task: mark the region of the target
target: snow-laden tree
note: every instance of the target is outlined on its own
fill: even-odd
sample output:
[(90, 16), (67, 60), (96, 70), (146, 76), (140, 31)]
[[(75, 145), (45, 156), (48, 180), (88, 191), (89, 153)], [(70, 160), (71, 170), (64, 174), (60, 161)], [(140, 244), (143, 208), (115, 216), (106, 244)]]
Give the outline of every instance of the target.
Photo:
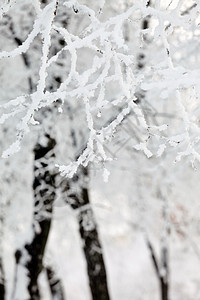
[[(160, 157), (167, 154), (171, 162), (178, 161), (183, 157), (188, 157), (194, 166), (199, 157), (198, 99), (199, 95), (198, 81), (199, 63), (198, 47), (199, 27), (199, 3), (195, 1), (123, 1), (114, 2), (102, 1), (95, 3), (91, 1), (35, 1), (30, 2), (22, 1), (16, 2), (4, 1), (1, 12), (2, 16), (1, 31), (6, 43), (2, 40), (0, 56), (2, 69), (1, 74), (2, 89), (1, 122), (11, 135), (7, 134), (7, 139), (3, 145), (3, 157), (6, 158), (19, 151), (22, 143), (28, 136), (40, 130), (40, 137), (35, 148), (35, 177), (34, 181), (35, 199), (35, 211), (40, 224), (49, 218), (55, 199), (56, 184), (61, 186), (61, 193), (65, 191), (66, 201), (79, 212), (80, 234), (85, 238), (88, 233), (81, 224), (85, 223), (89, 233), (94, 226), (91, 208), (88, 202), (88, 177), (91, 162), (104, 168), (104, 179), (108, 180), (111, 155), (112, 141), (120, 129), (123, 133), (126, 122), (132, 124), (130, 149), (135, 155), (140, 151), (157, 164)], [(38, 204), (41, 209), (41, 202), (37, 200), (38, 195), (45, 197), (47, 191), (42, 184), (46, 183), (50, 177), (52, 193), (48, 195), (47, 206), (42, 210), (36, 212)], [(56, 183), (53, 178), (60, 172), (66, 177)], [(25, 250), (31, 256), (30, 239)], [(146, 163), (142, 162), (141, 173), (145, 173)], [(40, 254), (43, 256), (48, 234), (42, 248)], [(17, 263), (21, 256), (21, 252), (16, 252)], [(36, 274), (43, 269), (40, 262)], [(89, 247), (84, 247), (87, 258)], [(120, 148), (126, 142), (120, 140)], [(56, 125), (61, 118), (62, 125)], [(43, 151), (43, 157), (36, 156)], [(97, 244), (97, 253), (101, 251)], [(65, 154), (59, 157), (60, 152)]]

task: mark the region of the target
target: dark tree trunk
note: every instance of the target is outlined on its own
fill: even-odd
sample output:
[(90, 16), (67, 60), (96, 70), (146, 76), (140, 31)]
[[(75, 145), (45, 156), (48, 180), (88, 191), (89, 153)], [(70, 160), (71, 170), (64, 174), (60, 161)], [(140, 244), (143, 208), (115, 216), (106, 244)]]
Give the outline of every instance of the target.
[[(17, 267), (20, 263), (24, 264), (23, 260), (25, 259), (25, 266), (24, 266), (27, 270), (27, 275), (29, 278), (28, 288), (29, 294), (31, 300), (39, 300), (40, 298), (39, 290), (38, 285), (38, 277), (43, 268), (43, 258), (48, 237), (50, 229), (53, 209), (53, 202), (55, 198), (55, 178), (56, 174), (53, 166), (51, 166), (51, 161), (55, 156), (54, 152), (54, 148), (56, 144), (55, 140), (48, 134), (43, 135), (43, 143), (38, 142), (35, 147), (34, 152), (34, 180), (33, 184), (34, 198), (34, 206), (33, 229), (33, 237), (32, 241), (28, 244), (26, 244), (22, 250), (17, 250), (15, 254)], [(18, 278), (16, 277), (15, 281), (15, 286), (16, 286)], [(28, 259), (24, 258), (28, 253)], [(43, 144), (45, 139), (45, 145)]]
[(168, 283), (168, 272), (169, 274), (168, 267), (168, 250), (166, 246), (164, 244), (161, 250), (161, 268), (164, 269), (164, 273), (162, 274), (160, 274), (160, 281), (161, 295), (161, 299), (164, 300), (168, 300), (168, 292), (169, 288)]
[(34, 176), (35, 174), (33, 185), (35, 203), (34, 204), (34, 219), (38, 222), (39, 230), (34, 229), (34, 237), (31, 243), (26, 245), (25, 247), (27, 251), (30, 256), (30, 259), (27, 263), (28, 274), (30, 281), (28, 287), (31, 299), (35, 300), (39, 299), (39, 292), (37, 280), (39, 275), (42, 270), (43, 266), (43, 257), (50, 229), (53, 207), (53, 202), (55, 198), (55, 177), (56, 175), (54, 170), (49, 168), (49, 163), (51, 158), (55, 157), (54, 150), (56, 143), (54, 139), (50, 135), (46, 134), (45, 136), (46, 140), (46, 144), (45, 146), (40, 143), (37, 144), (34, 150), (35, 157)]
[(5, 210), (4, 212), (5, 205), (3, 201), (0, 205), (0, 300), (4, 300), (6, 296), (5, 293), (6, 293), (5, 282), (5, 277), (3, 261), (3, 244), (4, 234), (3, 235), (4, 228)]
[(166, 247), (163, 247), (162, 252), (161, 265), (161, 269), (165, 271), (164, 272), (160, 272), (159, 264), (158, 263), (155, 252), (151, 243), (147, 238), (147, 245), (150, 251), (151, 257), (156, 274), (159, 281), (160, 289), (161, 300), (168, 300), (168, 293), (169, 289), (168, 280), (168, 262), (167, 255), (168, 255)]
[(164, 300), (168, 300), (168, 283), (166, 282), (165, 281), (163, 277), (162, 276), (160, 281), (161, 295), (161, 299)]
[(75, 175), (72, 181), (72, 186), (74, 182), (77, 187), (76, 192), (69, 195), (73, 201), (71, 204), (72, 208), (79, 210), (78, 220), (79, 222), (79, 230), (81, 238), (83, 242), (83, 250), (85, 255), (89, 280), (90, 287), (93, 300), (108, 300), (110, 299), (108, 290), (106, 270), (104, 262), (103, 253), (101, 243), (99, 237), (97, 226), (92, 208), (90, 207), (89, 192), (87, 187), (88, 177), (88, 169), (86, 168), (80, 167), (80, 170), (77, 175)]
[(51, 296), (52, 300), (62, 300), (66, 299), (64, 295), (64, 293), (62, 285), (60, 279), (56, 276), (55, 272), (52, 268), (48, 266), (46, 269), (48, 279), (49, 287), (51, 292)]
[(4, 274), (3, 265), (1, 257), (0, 258), (0, 299), (3, 300), (5, 299), (5, 281)]
[[(79, 218), (79, 229), (81, 237), (83, 241), (83, 247), (86, 259), (90, 286), (92, 295), (94, 300), (108, 300), (109, 296), (107, 284), (107, 278), (105, 266), (103, 257), (102, 248), (99, 238), (97, 228), (94, 217), (93, 212), (91, 208), (87, 208), (80, 211)], [(90, 204), (89, 203), (88, 190), (83, 188), (82, 191), (82, 198), (84, 205)]]

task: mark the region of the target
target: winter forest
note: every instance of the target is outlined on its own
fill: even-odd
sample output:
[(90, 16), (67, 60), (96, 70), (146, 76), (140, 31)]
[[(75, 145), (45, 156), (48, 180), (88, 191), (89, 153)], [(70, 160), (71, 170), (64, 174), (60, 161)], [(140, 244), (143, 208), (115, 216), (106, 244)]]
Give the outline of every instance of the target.
[(0, 216), (0, 300), (200, 300), (200, 184), (200, 83), (200, 1), (194, 0), (0, 0)]

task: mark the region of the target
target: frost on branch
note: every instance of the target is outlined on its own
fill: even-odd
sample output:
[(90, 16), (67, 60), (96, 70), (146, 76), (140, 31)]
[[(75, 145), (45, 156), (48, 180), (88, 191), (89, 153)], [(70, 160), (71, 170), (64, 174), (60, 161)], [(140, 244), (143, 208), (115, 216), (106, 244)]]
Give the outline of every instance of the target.
[[(62, 99), (62, 105), (64, 105), (66, 99), (71, 101), (72, 105), (77, 102), (85, 106), (85, 116), (89, 133), (87, 145), (85, 149), (76, 162), (62, 170), (67, 175), (72, 176), (80, 164), (86, 166), (89, 162), (94, 160), (98, 156), (97, 160), (104, 161), (108, 160), (104, 147), (104, 142), (112, 137), (117, 128), (127, 115), (133, 110), (140, 120), (141, 126), (147, 127), (141, 110), (134, 103), (135, 96), (134, 95), (136, 86), (141, 83), (141, 76), (135, 76), (133, 66), (134, 58), (129, 51), (123, 36), (123, 30), (124, 22), (130, 17), (136, 9), (140, 9), (139, 2), (126, 11), (105, 20), (101, 21), (98, 7), (92, 9), (88, 6), (79, 4), (78, 1), (70, 1), (57, 3), (57, 1), (52, 1), (42, 9), (38, 8), (38, 2), (34, 1), (34, 7), (36, 10), (36, 15), (32, 30), (28, 35), (23, 43), (18, 47), (9, 51), (4, 51), (0, 52), (0, 59), (11, 59), (28, 52), (35, 39), (40, 38), (41, 55), (40, 66), (38, 72), (38, 81), (34, 91), (30, 94), (22, 95), (1, 105), (2, 115), (0, 120), (2, 124), (11, 118), (21, 118), (16, 126), (17, 134), (17, 140), (3, 153), (3, 157), (7, 157), (20, 149), (20, 143), (23, 138), (29, 131), (31, 126), (37, 124), (35, 120), (36, 112), (42, 108), (50, 106), (58, 99)], [(65, 66), (66, 79), (62, 81), (57, 89), (53, 91), (48, 91), (46, 82), (49, 75), (64, 53), (67, 57), (67, 62)], [(75, 29), (61, 26), (59, 19), (56, 15), (59, 9), (65, 10), (73, 18), (74, 14), (78, 14), (85, 23), (79, 34), (77, 34)], [(108, 116), (109, 109), (112, 112), (113, 107), (121, 107), (121, 112), (115, 116), (108, 126), (103, 126), (103, 121), (101, 126), (95, 127), (95, 120), (97, 116), (104, 121), (104, 110)], [(61, 50), (56, 53), (50, 55), (52, 37), (56, 34), (64, 40), (64, 44)], [(81, 60), (81, 56), (85, 57), (89, 52), (91, 57), (87, 57), (88, 63), (84, 65)], [(110, 93), (109, 87), (112, 86), (112, 96)], [(103, 8), (103, 3), (99, 9)], [(110, 113), (110, 117), (114, 114)]]
[[(3, 124), (13, 117), (15, 121), (17, 140), (3, 153), (3, 157), (7, 157), (18, 151), (22, 140), (32, 127), (38, 124), (37, 113), (40, 109), (51, 106), (60, 98), (62, 105), (57, 109), (62, 112), (67, 100), (72, 107), (84, 107), (85, 129), (87, 133), (87, 140), (84, 147), (76, 160), (67, 165), (58, 166), (62, 174), (72, 177), (80, 165), (87, 166), (89, 162), (96, 162), (104, 164), (109, 159), (105, 146), (112, 138), (127, 116), (132, 115), (139, 130), (145, 135), (161, 139), (155, 152), (158, 157), (172, 144), (174, 136), (184, 134), (186, 138), (178, 143), (177, 160), (184, 156), (191, 156), (199, 161), (199, 140), (195, 138), (199, 132), (197, 107), (200, 91), (198, 81), (199, 74), (198, 57), (193, 56), (191, 61), (188, 54), (190, 50), (189, 46), (196, 47), (199, 34), (199, 2), (190, 8), (186, 2), (182, 1), (176, 5), (154, 4), (148, 5), (148, 1), (132, 1), (127, 5), (122, 1), (118, 8), (111, 2), (102, 1), (85, 5), (76, 0), (66, 1), (52, 1), (43, 8), (39, 7), (39, 1), (34, 0), (32, 4), (34, 9), (35, 19), (32, 28), (22, 44), (8, 51), (2, 50), (0, 54), (0, 60), (12, 60), (21, 55), (31, 53), (33, 46), (40, 50), (39, 66), (32, 65), (30, 72), (36, 74), (37, 82), (32, 92), (25, 93), (10, 100), (6, 98), (1, 107), (0, 123)], [(172, 122), (168, 128), (161, 123), (155, 124), (149, 116), (148, 103), (155, 108), (157, 113), (162, 113), (165, 109), (181, 119)], [(55, 76), (58, 64), (62, 64), (64, 77), (59, 83), (57, 88), (52, 90), (48, 88), (48, 81), (51, 76)], [(141, 73), (137, 68), (137, 56), (142, 48), (145, 53), (145, 67)], [(153, 153), (144, 142), (145, 137), (141, 136), (139, 144), (134, 148), (143, 151), (149, 158)], [(52, 39), (59, 39), (62, 45), (58, 51), (52, 52)], [(141, 21), (148, 17), (150, 24), (148, 28), (141, 30)], [(137, 91), (145, 92), (145, 99), (138, 102)], [(65, 21), (61, 20), (59, 16), (60, 11), (66, 12)], [(12, 8), (6, 6), (4, 14), (12, 12)], [(105, 6), (112, 13), (105, 15), (104, 10)], [(71, 19), (68, 25), (67, 18)], [(188, 100), (187, 93), (191, 95)]]

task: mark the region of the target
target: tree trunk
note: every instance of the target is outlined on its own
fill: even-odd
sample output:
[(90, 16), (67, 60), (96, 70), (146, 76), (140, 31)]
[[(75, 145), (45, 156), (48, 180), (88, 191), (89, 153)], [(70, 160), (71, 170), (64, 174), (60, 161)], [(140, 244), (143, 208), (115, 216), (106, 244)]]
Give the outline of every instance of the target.
[(48, 279), (49, 287), (51, 292), (51, 296), (52, 300), (64, 300), (65, 298), (63, 288), (60, 280), (56, 275), (54, 271), (51, 267), (48, 266), (46, 269)]
[(161, 299), (164, 300), (168, 300), (168, 292), (169, 288), (168, 281), (169, 280), (168, 277), (169, 277), (168, 274), (168, 250), (165, 244), (163, 244), (161, 251), (161, 256), (162, 254), (161, 261), (161, 267), (163, 270), (164, 271), (163, 274), (160, 275), (160, 279), (161, 295)]
[[(51, 167), (51, 159), (55, 158), (54, 149), (56, 142), (49, 134), (45, 134), (42, 139), (42, 143), (38, 142), (34, 150), (34, 180), (33, 184), (34, 198), (34, 206), (33, 229), (33, 238), (31, 242), (26, 244), (22, 250), (17, 250), (15, 254), (17, 267), (20, 263), (27, 269), (27, 275), (29, 279), (28, 288), (29, 295), (31, 300), (40, 300), (40, 295), (38, 285), (38, 277), (43, 268), (43, 258), (48, 237), (50, 229), (53, 209), (53, 202), (55, 198), (55, 171), (53, 165)], [(15, 287), (20, 278), (16, 274)]]
[[(99, 238), (97, 228), (94, 217), (93, 212), (91, 208), (87, 208), (80, 211), (79, 218), (79, 229), (81, 237), (83, 241), (83, 247), (86, 259), (90, 286), (93, 299), (96, 300), (108, 300), (109, 296), (107, 284), (107, 278), (105, 266), (103, 257), (102, 248)], [(89, 204), (88, 190), (83, 188), (82, 191), (82, 198), (85, 205)]]
[(34, 150), (35, 158), (34, 174), (35, 174), (33, 185), (35, 203), (34, 204), (34, 219), (38, 222), (39, 230), (35, 229), (34, 232), (34, 237), (31, 243), (26, 245), (25, 247), (30, 255), (30, 259), (27, 264), (28, 274), (30, 281), (28, 287), (31, 299), (35, 300), (39, 299), (39, 292), (37, 280), (40, 273), (43, 267), (42, 261), (50, 229), (53, 207), (53, 202), (55, 198), (55, 171), (50, 169), (49, 166), (50, 158), (55, 157), (54, 151), (53, 151), (56, 144), (55, 140), (51, 136), (47, 134), (45, 135), (46, 141), (46, 145), (44, 146), (38, 142)]
[(5, 299), (5, 282), (4, 273), (2, 261), (1, 257), (0, 256), (0, 299), (3, 300)]
[(162, 256), (161, 259), (161, 269), (159, 266), (157, 258), (153, 247), (149, 239), (146, 236), (146, 239), (147, 245), (150, 251), (152, 261), (157, 277), (159, 281), (160, 289), (161, 300), (168, 300), (169, 285), (168, 282), (168, 252), (166, 247), (163, 247), (161, 251)]
[(80, 170), (77, 175), (75, 175), (70, 185), (76, 184), (74, 185), (78, 188), (72, 188), (77, 191), (69, 195), (73, 202), (71, 205), (73, 209), (77, 209), (79, 212), (78, 216), (79, 226), (79, 230), (81, 238), (83, 242), (83, 250), (85, 255), (89, 280), (90, 287), (93, 300), (108, 300), (110, 299), (108, 290), (106, 270), (104, 262), (102, 246), (99, 237), (97, 226), (94, 215), (93, 211), (90, 205), (89, 194), (87, 186), (88, 180), (88, 169), (86, 168), (80, 167)]
[(160, 281), (161, 295), (161, 299), (164, 300), (168, 300), (168, 283), (166, 282), (165, 281), (163, 277), (162, 276)]

